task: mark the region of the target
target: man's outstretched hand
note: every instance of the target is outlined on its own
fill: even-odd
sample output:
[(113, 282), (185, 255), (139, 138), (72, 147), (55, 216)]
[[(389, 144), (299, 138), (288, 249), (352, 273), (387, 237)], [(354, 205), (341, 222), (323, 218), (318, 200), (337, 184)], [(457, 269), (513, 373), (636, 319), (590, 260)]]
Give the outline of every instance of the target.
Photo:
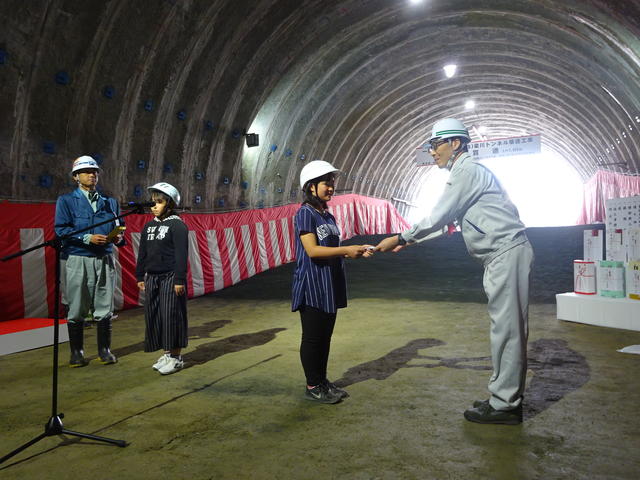
[(398, 245), (398, 235), (393, 235), (382, 240), (376, 247), (376, 251), (385, 252), (392, 251), (397, 252), (404, 248), (407, 245)]

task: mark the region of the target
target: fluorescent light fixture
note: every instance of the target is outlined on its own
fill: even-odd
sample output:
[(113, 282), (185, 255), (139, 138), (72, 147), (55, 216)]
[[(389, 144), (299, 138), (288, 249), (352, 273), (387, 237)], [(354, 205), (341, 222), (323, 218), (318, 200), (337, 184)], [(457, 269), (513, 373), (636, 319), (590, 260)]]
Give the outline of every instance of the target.
[(457, 65), (455, 64), (448, 64), (443, 67), (443, 69), (447, 78), (452, 78), (455, 74), (457, 69)]
[(465, 104), (465, 108), (466, 110), (470, 110), (474, 109), (476, 105), (474, 100), (467, 100)]
[(410, 0), (410, 3), (413, 4), (417, 4), (422, 3), (423, 0)]

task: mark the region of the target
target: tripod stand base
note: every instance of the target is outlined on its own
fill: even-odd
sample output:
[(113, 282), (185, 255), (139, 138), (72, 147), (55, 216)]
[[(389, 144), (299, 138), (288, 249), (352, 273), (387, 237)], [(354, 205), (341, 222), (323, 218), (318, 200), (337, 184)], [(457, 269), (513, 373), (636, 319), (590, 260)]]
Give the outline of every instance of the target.
[(1, 458), (0, 464), (46, 437), (57, 435), (70, 435), (113, 444), (122, 447), (128, 446), (125, 440), (117, 440), (99, 436), (68, 430), (63, 428), (62, 417), (63, 419), (65, 414), (61, 413), (57, 415), (50, 417), (45, 427), (45, 431), (33, 439)]

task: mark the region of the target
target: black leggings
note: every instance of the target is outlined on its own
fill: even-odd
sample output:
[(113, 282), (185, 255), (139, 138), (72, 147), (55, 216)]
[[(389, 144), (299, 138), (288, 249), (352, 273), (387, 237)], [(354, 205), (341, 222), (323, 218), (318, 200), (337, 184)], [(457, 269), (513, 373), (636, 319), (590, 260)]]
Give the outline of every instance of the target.
[(331, 339), (336, 319), (336, 313), (327, 313), (315, 308), (303, 305), (300, 309), (300, 313), (302, 328), (302, 337), (300, 349), (300, 356), (306, 379), (308, 386), (316, 386), (326, 379), (327, 367)]

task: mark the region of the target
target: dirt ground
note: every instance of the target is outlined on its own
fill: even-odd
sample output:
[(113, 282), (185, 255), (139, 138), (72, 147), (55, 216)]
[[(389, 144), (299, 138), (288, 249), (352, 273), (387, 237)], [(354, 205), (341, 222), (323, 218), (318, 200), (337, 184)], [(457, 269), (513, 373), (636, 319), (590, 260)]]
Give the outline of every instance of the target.
[[(127, 441), (125, 448), (69, 436), (53, 436), (42, 440), (0, 465), (0, 479), (56, 479), (67, 478), (118, 479), (583, 479), (637, 479), (640, 468), (640, 356), (618, 353), (617, 348), (640, 343), (640, 333), (556, 321), (554, 303), (532, 303), (530, 315), (529, 365), (522, 426), (489, 426), (467, 423), (461, 414), (474, 400), (486, 398), (490, 367), (487, 314), (475, 267), (448, 276), (449, 264), (422, 263), (429, 253), (417, 251), (405, 256), (388, 256), (349, 263), (350, 303), (338, 316), (329, 367), (331, 378), (347, 389), (351, 397), (336, 405), (316, 405), (303, 399), (304, 379), (299, 359), (300, 318), (289, 309), (290, 265), (266, 272), (236, 286), (189, 302), (190, 342), (184, 354), (186, 369), (164, 378), (150, 368), (159, 354), (143, 353), (144, 320), (141, 308), (121, 312), (114, 325), (114, 351), (121, 361), (108, 367), (96, 362), (95, 328), (86, 328), (86, 351), (94, 359), (87, 368), (67, 369), (68, 345), (60, 345), (58, 412), (64, 412), (64, 428)], [(0, 455), (6, 454), (41, 433), (51, 413), (51, 347), (0, 357), (0, 429)]]

